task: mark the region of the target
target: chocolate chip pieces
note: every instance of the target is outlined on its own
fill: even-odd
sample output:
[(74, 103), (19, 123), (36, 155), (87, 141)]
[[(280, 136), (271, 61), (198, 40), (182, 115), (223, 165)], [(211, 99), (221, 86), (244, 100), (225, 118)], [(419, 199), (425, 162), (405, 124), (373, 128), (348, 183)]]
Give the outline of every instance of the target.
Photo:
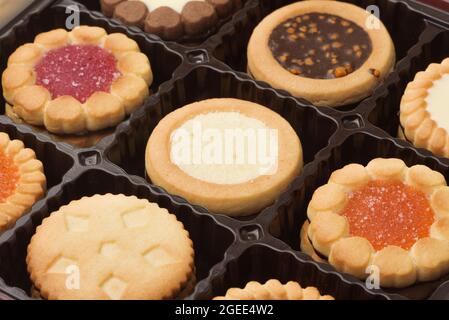
[(294, 17), (284, 22), (274, 29), (270, 37), (269, 45), (273, 55), (282, 66), (294, 75), (317, 79), (328, 79), (344, 77), (356, 70), (368, 59), (372, 51), (372, 44), (369, 35), (359, 26), (353, 22), (338, 16), (324, 13), (316, 13), (312, 12)]

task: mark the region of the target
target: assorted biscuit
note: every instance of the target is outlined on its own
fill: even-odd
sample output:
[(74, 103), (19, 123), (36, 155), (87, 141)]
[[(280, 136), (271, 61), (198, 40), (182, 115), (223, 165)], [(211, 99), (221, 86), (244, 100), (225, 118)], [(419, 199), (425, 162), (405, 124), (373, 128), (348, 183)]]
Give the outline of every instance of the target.
[(188, 233), (174, 215), (145, 199), (107, 194), (87, 197), (74, 201), (54, 212), (38, 227), (28, 247), (27, 262), (28, 270), (36, 292), (42, 299), (59, 300), (102, 300), (106, 299), (117, 300), (148, 300), (173, 299), (188, 296), (195, 284), (194, 254), (193, 245)]
[(301, 239), (301, 248), (306, 252), (312, 252), (327, 261), (338, 270), (365, 280), (370, 274), (368, 269), (375, 266), (379, 272), (380, 286), (402, 288), (420, 282), (436, 280), (449, 273), (449, 217), (446, 212), (449, 205), (449, 189), (443, 175), (423, 165), (408, 167), (402, 160), (393, 158), (387, 159), (378, 158), (373, 160), (365, 167), (359, 164), (350, 164), (332, 173), (327, 184), (316, 189), (308, 206), (307, 213), (310, 223), (303, 228)]
[(28, 43), (21, 46), (9, 57), (7, 68), (3, 71), (2, 78), (3, 95), (12, 113), (30, 125), (43, 126), (51, 133), (62, 134), (84, 133), (88, 131), (96, 131), (116, 125), (140, 106), (149, 95), (149, 87), (154, 79), (148, 57), (141, 53), (138, 45), (135, 41), (120, 33), (108, 34), (103, 28), (88, 26), (80, 26), (69, 32), (63, 29), (57, 29), (37, 35), (33, 43)]
[(449, 157), (449, 134), (448, 136), (449, 124), (446, 104), (447, 98), (447, 91), (449, 88), (449, 59), (445, 59), (440, 64), (434, 63), (430, 64), (426, 70), (418, 72), (413, 80), (407, 86), (401, 100), (400, 111), (400, 121), (399, 136), (406, 139), (419, 148), (425, 148), (431, 151), (438, 156)]
[[(300, 139), (289, 123), (279, 115), (268, 108), (252, 102), (229, 98), (204, 100), (179, 108), (162, 119), (153, 131), (147, 144), (145, 161), (147, 175), (152, 183), (162, 187), (170, 193), (183, 197), (194, 204), (200, 205), (215, 213), (238, 217), (256, 214), (273, 203), (276, 199), (301, 172), (303, 165), (303, 153)], [(221, 153), (221, 149), (225, 149), (222, 156), (217, 158), (213, 155), (213, 161), (204, 158), (206, 151), (194, 148), (195, 138), (208, 139), (205, 135), (211, 130), (216, 130), (220, 144), (218, 151), (214, 150), (209, 152)], [(190, 145), (187, 160), (176, 154), (186, 152), (183, 147), (185, 141)], [(260, 152), (264, 153), (272, 162), (261, 163)], [(231, 142), (226, 139), (226, 133), (236, 133)], [(184, 132), (193, 138), (193, 142), (180, 135)], [(208, 148), (213, 140), (205, 144), (204, 149)], [(237, 148), (240, 142), (245, 149)], [(203, 134), (196, 134), (198, 130), (202, 130)], [(199, 153), (203, 157), (194, 159)], [(232, 148), (226, 152), (229, 144)], [(261, 142), (266, 147), (260, 147)], [(275, 136), (270, 135), (274, 131)]]
[(334, 300), (333, 296), (325, 295), (321, 295), (317, 288), (313, 287), (302, 288), (299, 283), (292, 281), (289, 282), (284, 285), (278, 280), (271, 279), (264, 284), (257, 282), (249, 282), (243, 289), (235, 288), (228, 289), (225, 296), (216, 297), (214, 300)]
[(39, 199), (43, 197), (46, 191), (46, 179), (41, 161), (36, 158), (35, 152), (31, 149), (25, 147), (23, 142), (19, 140), (11, 140), (7, 133), (0, 132), (0, 232), (4, 231), (11, 226), (23, 215), (28, 212), (31, 208)]
[[(331, 173), (326, 184), (314, 189), (306, 210), (307, 217), (297, 226), (296, 241), (302, 253), (317, 262), (330, 265), (337, 271), (364, 281), (375, 275), (382, 289), (395, 290), (440, 280), (449, 275), (449, 188), (443, 174), (425, 165), (409, 164), (410, 159), (388, 158), (370, 158), (367, 164), (351, 163)], [(182, 213), (168, 211), (164, 202), (154, 203), (147, 199), (121, 194), (104, 194), (95, 191), (92, 196), (67, 200), (65, 205), (47, 214), (37, 225), (27, 247), (26, 264), (31, 284), (27, 291), (34, 298), (48, 300), (153, 300), (184, 299), (192, 294), (197, 284), (196, 250), (203, 247), (191, 240), (190, 225), (181, 223)], [(310, 186), (301, 179), (308, 159), (316, 157), (303, 144), (314, 144), (302, 136), (303, 130), (281, 110), (276, 112), (270, 102), (258, 103), (215, 93), (216, 97), (184, 103), (170, 111), (157, 110), (162, 116), (145, 140), (146, 150), (140, 160), (144, 167), (146, 181), (176, 202), (181, 198), (213, 217), (243, 221), (255, 219), (283, 197), (291, 196), (293, 183)], [(6, 116), (18, 125), (65, 142), (76, 139), (80, 148), (92, 146), (142, 110), (155, 84), (152, 65), (165, 63), (145, 54), (133, 38), (123, 33), (110, 33), (98, 26), (82, 25), (71, 30), (53, 29), (36, 35), (34, 41), (20, 45), (8, 58), (1, 80)], [(293, 2), (270, 13), (255, 27), (249, 40), (245, 67), (249, 76), (293, 98), (301, 98), (311, 103), (314, 109), (347, 107), (370, 96), (394, 69), (396, 62), (396, 49), (389, 32), (381, 20), (360, 7), (346, 2), (317, 0)], [(102, 14), (165, 40), (181, 42), (210, 35), (244, 5), (242, 0), (130, 0), (99, 0)], [(398, 136), (441, 157), (449, 157), (449, 114), (446, 109), (449, 80), (449, 62), (449, 57), (420, 71), (404, 90), (400, 105)], [(20, 141), (0, 131), (0, 233), (10, 230), (47, 194), (46, 163), (40, 161), (18, 130)], [(214, 300), (335, 300), (313, 286), (304, 288), (295, 280), (284, 284), (275, 278), (263, 283), (251, 280), (242, 288), (231, 288)], [(288, 212), (288, 219), (292, 219), (298, 212)], [(367, 20), (378, 26), (370, 29)], [(162, 99), (155, 90), (154, 99)]]
[(199, 37), (207, 35), (216, 29), (217, 24), (220, 20), (229, 19), (233, 12), (242, 6), (242, 0), (173, 0), (169, 1), (159, 0), (100, 0), (102, 12), (108, 17), (112, 17), (122, 22), (127, 25), (142, 28), (146, 33), (154, 34), (165, 40), (169, 40), (180, 41), (187, 37)]
[[(300, 1), (281, 8), (264, 18), (254, 30), (248, 45), (248, 72), (257, 80), (265, 81), (274, 88), (286, 90), (295, 97), (304, 98), (317, 106), (338, 107), (358, 102), (370, 95), (374, 89), (393, 69), (396, 57), (394, 44), (383, 23), (358, 6), (338, 1)], [(370, 18), (377, 24), (379, 28), (369, 28), (366, 22)]]

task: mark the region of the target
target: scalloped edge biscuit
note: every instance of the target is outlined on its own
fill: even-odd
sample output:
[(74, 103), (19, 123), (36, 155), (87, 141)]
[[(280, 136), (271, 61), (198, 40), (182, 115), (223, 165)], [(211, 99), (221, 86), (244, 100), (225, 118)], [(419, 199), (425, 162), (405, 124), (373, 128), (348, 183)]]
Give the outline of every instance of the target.
[(158, 36), (165, 40), (180, 40), (185, 36), (199, 36), (208, 32), (214, 28), (219, 19), (229, 17), (238, 8), (242, 6), (241, 0), (217, 0), (187, 1), (181, 9), (168, 5), (156, 7), (152, 10), (142, 1), (110, 0), (101, 0), (100, 2), (102, 11), (106, 16), (114, 18), (129, 26), (134, 26), (143, 29), (144, 31)]
[(13, 165), (17, 168), (18, 180), (16, 187), (8, 197), (4, 201), (0, 201), (0, 232), (5, 230), (13, 224), (35, 204), (39, 199), (43, 197), (46, 191), (46, 179), (41, 161), (37, 160), (34, 150), (25, 147), (22, 141), (18, 140), (11, 140), (6, 133), (0, 132), (0, 152), (11, 159)]
[(297, 282), (291, 281), (284, 285), (278, 280), (271, 279), (264, 284), (254, 281), (248, 283), (243, 289), (235, 288), (228, 289), (227, 293), (223, 296), (216, 297), (212, 300), (335, 300), (331, 295), (321, 295), (317, 288), (313, 287), (302, 288)]
[[(322, 260), (321, 256), (326, 257), (329, 263), (339, 271), (351, 274), (362, 280), (368, 278), (367, 268), (371, 266), (377, 266), (380, 273), (380, 283), (382, 287), (389, 287), (402, 288), (418, 282), (435, 280), (449, 272), (449, 189), (442, 174), (422, 165), (416, 165), (408, 168), (402, 160), (392, 158), (388, 159), (379, 158), (371, 160), (366, 167), (356, 164), (351, 164), (333, 172), (329, 180), (328, 184), (316, 189), (308, 206), (307, 212), (310, 223), (303, 226), (301, 232), (301, 249), (306, 253), (314, 255), (314, 260)], [(350, 227), (346, 218), (340, 215), (348, 199), (349, 194), (370, 180), (398, 180), (426, 194), (436, 219), (429, 230), (429, 237), (420, 239), (408, 250), (395, 246), (388, 246), (376, 252), (368, 239), (351, 235)]]
[(413, 81), (409, 82), (402, 97), (400, 105), (400, 126), (399, 130), (405, 139), (409, 141), (418, 148), (424, 148), (439, 156), (449, 157), (449, 137), (447, 129), (440, 127), (428, 110), (428, 104), (426, 100), (428, 96), (428, 90), (433, 86), (433, 82), (444, 76), (449, 74), (449, 58), (445, 58), (440, 64), (433, 63), (429, 65), (425, 71), (421, 71), (416, 74)]
[[(27, 123), (32, 125), (43, 126), (50, 132), (58, 134), (70, 134), (83, 133), (87, 131), (96, 131), (115, 126), (137, 109), (150, 94), (149, 88), (154, 80), (150, 62), (147, 56), (141, 53), (137, 43), (125, 35), (118, 33), (107, 34), (106, 30), (100, 27), (80, 26), (69, 32), (63, 29), (57, 29), (36, 35), (34, 43), (28, 43), (21, 46), (9, 57), (7, 66), (2, 75), (3, 95), (15, 114)], [(109, 91), (104, 93), (97, 92), (92, 94), (84, 104), (70, 96), (62, 96), (54, 99), (45, 87), (36, 85), (36, 74), (34, 67), (47, 52), (70, 44), (83, 44), (96, 45), (112, 53), (117, 60), (117, 69), (121, 75), (114, 80)]]

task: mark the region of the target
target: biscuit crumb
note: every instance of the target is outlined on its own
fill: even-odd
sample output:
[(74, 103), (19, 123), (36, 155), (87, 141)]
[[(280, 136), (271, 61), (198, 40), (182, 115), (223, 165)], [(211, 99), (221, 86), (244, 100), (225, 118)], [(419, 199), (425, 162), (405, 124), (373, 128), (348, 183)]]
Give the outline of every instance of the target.
[(314, 62), (313, 61), (310, 57), (305, 59), (305, 64), (309, 66), (314, 65)]
[(379, 70), (371, 68), (370, 70), (369, 68), (369, 72), (377, 78), (381, 77), (379, 76), (381, 75)]
[(293, 68), (292, 68), (288, 71), (291, 71), (289, 72), (295, 75), (300, 75), (301, 73), (301, 71), (297, 69)]
[(340, 78), (346, 76), (347, 74), (347, 72), (345, 68), (343, 67), (338, 67), (334, 70), (334, 74), (336, 78)]

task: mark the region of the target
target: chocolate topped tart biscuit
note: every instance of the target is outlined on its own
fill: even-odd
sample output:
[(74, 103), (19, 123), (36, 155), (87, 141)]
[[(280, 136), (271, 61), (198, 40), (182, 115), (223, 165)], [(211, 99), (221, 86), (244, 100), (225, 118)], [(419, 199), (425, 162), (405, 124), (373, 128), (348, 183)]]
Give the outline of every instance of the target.
[(400, 159), (377, 159), (373, 160), (365, 167), (359, 164), (350, 164), (339, 170), (333, 172), (327, 184), (317, 189), (314, 193), (307, 209), (307, 214), (311, 225), (305, 225), (301, 233), (301, 249), (311, 254), (315, 260), (321, 261), (326, 260), (339, 271), (349, 273), (361, 279), (366, 279), (372, 270), (378, 274), (381, 287), (404, 288), (419, 282), (436, 280), (449, 273), (449, 191), (444, 176), (423, 165), (408, 166)]
[(133, 0), (129, 1), (121, 0), (100, 0), (102, 11), (106, 16), (113, 17), (128, 25), (140, 27), (149, 33), (155, 34), (166, 40), (179, 40), (185, 36), (195, 36), (204, 34), (213, 29), (220, 18), (228, 17), (231, 13), (241, 6), (241, 0), (173, 0), (169, 1), (163, 0)]
[(149, 60), (140, 50), (135, 41), (120, 33), (108, 34), (100, 27), (80, 26), (69, 32), (61, 28), (37, 35), (33, 43), (28, 43), (19, 47), (8, 59), (8, 66), (2, 76), (3, 94), (11, 113), (31, 125), (43, 126), (50, 132), (58, 134), (71, 134), (95, 131), (114, 126), (140, 106), (149, 94), (149, 87), (154, 79)]
[(200, 205), (215, 213), (233, 216), (246, 216), (257, 213), (274, 202), (279, 195), (301, 171), (303, 166), (303, 157), (301, 143), (295, 131), (287, 121), (270, 109), (252, 102), (228, 98), (204, 100), (185, 106), (167, 115), (155, 128), (149, 139), (146, 152), (146, 170), (151, 182), (166, 189), (169, 193), (183, 197), (194, 204)]
[(425, 71), (418, 72), (413, 81), (408, 84), (401, 101), (400, 108), (400, 137), (404, 138), (413, 143), (416, 147), (425, 148), (440, 156), (449, 157), (449, 109), (447, 105), (449, 88), (449, 59), (445, 59), (440, 64), (434, 63), (430, 64)]
[(183, 225), (176, 217), (154, 203), (131, 196), (106, 194), (87, 197), (74, 201), (54, 212), (38, 227), (29, 245), (26, 261), (33, 287), (33, 292), (35, 296), (50, 300), (88, 299), (93, 300), (153, 300), (182, 298), (190, 294), (195, 282), (194, 255), (193, 243)]
[(395, 49), (389, 33), (380, 20), (357, 6), (336, 1), (302, 1), (281, 8), (269, 15), (255, 28), (248, 46), (248, 71), (255, 79), (264, 81), (276, 88), (285, 90), (297, 97), (304, 98), (316, 105), (334, 107), (355, 103), (370, 95), (374, 88), (393, 68), (395, 61)]
[(46, 178), (43, 171), (43, 164), (37, 159), (34, 151), (25, 147), (22, 141), (16, 140), (11, 140), (6, 133), (0, 132), (0, 233), (13, 224), (26, 212), (44, 195), (46, 188)]
[(298, 282), (291, 281), (284, 285), (278, 280), (271, 279), (264, 284), (253, 281), (248, 283), (243, 289), (237, 288), (232, 288), (227, 291), (226, 295), (214, 298), (214, 300), (334, 300), (333, 296), (325, 295), (321, 295), (317, 288), (313, 287), (302, 288)]

